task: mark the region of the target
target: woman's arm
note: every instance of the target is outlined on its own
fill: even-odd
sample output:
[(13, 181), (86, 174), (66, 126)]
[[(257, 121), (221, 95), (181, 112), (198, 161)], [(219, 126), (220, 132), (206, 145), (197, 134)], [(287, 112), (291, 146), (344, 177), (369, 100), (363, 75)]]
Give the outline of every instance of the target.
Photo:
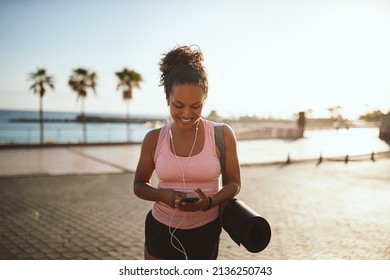
[(225, 173), (226, 177), (225, 180), (225, 184), (219, 192), (215, 194), (212, 198), (212, 206), (220, 205), (221, 204), (232, 199), (239, 193), (241, 186), (240, 166), (237, 153), (237, 142), (233, 131), (226, 123), (223, 127), (224, 142), (225, 156)]
[(134, 183), (133, 189), (136, 196), (142, 199), (150, 201), (160, 201), (172, 207), (176, 206), (175, 205), (175, 200), (180, 193), (172, 190), (168, 190), (158, 189), (152, 186), (151, 181), (155, 168), (154, 157), (156, 147), (160, 131), (158, 128), (157, 130), (153, 130), (147, 133), (142, 144), (140, 156), (139, 160), (135, 174)]

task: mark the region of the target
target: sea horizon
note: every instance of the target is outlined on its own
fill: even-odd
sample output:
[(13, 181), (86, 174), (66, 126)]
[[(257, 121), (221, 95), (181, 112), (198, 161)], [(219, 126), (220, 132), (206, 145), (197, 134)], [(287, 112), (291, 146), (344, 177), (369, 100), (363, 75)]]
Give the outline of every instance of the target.
[[(30, 116), (39, 117), (39, 110), (23, 109), (4, 109), (0, 108), (0, 121), (2, 121), (16, 118), (20, 115), (24, 115), (21, 117)], [(76, 117), (82, 114), (80, 111), (67, 111), (47, 110), (43, 110), (44, 118), (55, 118), (61, 116)], [(85, 112), (85, 116), (91, 116), (112, 117), (121, 117), (126, 118), (126, 113), (116, 113), (100, 112), (94, 111), (96, 112)], [(164, 119), (168, 117), (160, 114), (133, 114), (130, 112), (129, 114), (130, 118), (158, 119)]]

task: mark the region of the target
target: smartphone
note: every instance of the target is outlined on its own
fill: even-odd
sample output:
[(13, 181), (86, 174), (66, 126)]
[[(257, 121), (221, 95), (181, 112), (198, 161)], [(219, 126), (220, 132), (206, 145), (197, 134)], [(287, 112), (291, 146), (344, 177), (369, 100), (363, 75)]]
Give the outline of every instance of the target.
[(185, 197), (181, 199), (181, 202), (197, 202), (199, 199), (199, 197)]

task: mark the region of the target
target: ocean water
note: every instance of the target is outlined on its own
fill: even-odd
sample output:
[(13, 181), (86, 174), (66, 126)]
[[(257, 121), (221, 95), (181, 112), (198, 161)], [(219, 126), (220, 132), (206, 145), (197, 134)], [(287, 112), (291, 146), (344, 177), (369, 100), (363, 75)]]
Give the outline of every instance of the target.
[[(317, 158), (321, 155), (325, 158), (343, 156), (347, 155), (351, 156), (390, 151), (389, 145), (379, 138), (379, 128), (353, 128), (349, 129), (306, 130), (303, 138), (296, 140), (275, 139), (238, 141), (237, 147), (241, 163), (257, 163), (279, 161), (285, 161), (288, 156), (293, 160), (310, 159)], [(17, 122), (11, 121), (18, 118), (31, 118), (38, 119), (38, 112), (28, 111), (0, 111), (0, 145), (12, 143), (25, 144), (34, 144), (39, 143), (39, 122)], [(45, 122), (45, 142), (62, 143), (83, 143), (83, 129), (81, 123), (73, 122)], [(87, 138), (89, 143), (127, 142), (126, 123), (87, 123)], [(149, 125), (141, 124), (130, 124), (130, 142), (141, 142), (148, 131), (153, 128)], [(78, 113), (45, 112), (45, 118), (52, 119), (72, 120), (76, 118)], [(124, 117), (123, 114), (98, 114), (102, 117)], [(155, 116), (137, 116), (146, 118)]]
[[(13, 143), (18, 144), (38, 144), (40, 141), (40, 122), (14, 121), (18, 119), (39, 119), (39, 113), (36, 111), (22, 111), (0, 110), (0, 145)], [(91, 123), (87, 123), (87, 143), (106, 143), (125, 142), (129, 141), (134, 142), (141, 142), (145, 135), (152, 127), (145, 124), (135, 124), (115, 123)], [(64, 120), (61, 122), (48, 121), (44, 123), (44, 143), (83, 143), (83, 124), (80, 122), (72, 122), (80, 113), (58, 112), (44, 112), (44, 118), (50, 120)], [(90, 114), (94, 116), (104, 117), (125, 118), (124, 114)], [(154, 118), (157, 116), (131, 116), (134, 117)], [(129, 127), (129, 140), (128, 138), (127, 127)]]
[[(286, 161), (289, 156), (291, 160), (317, 159), (321, 156), (325, 159), (329, 158), (349, 156), (351, 160), (360, 155), (367, 155), (374, 153), (389, 152), (390, 148), (388, 144), (379, 138), (379, 128), (353, 128), (349, 129), (341, 129), (337, 130), (333, 129), (319, 130), (306, 130), (304, 134), (304, 138), (293, 140), (276, 139), (264, 140), (238, 141), (238, 152), (241, 163), (249, 164), (254, 163), (277, 162)], [(365, 157), (369, 160), (369, 156)]]

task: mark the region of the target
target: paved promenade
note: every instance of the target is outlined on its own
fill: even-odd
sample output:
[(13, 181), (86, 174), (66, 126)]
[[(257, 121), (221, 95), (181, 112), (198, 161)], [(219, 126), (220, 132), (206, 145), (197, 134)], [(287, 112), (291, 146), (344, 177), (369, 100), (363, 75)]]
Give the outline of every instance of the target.
[[(143, 259), (143, 244), (144, 218), (152, 204), (136, 198), (132, 192), (133, 170), (138, 159), (138, 146), (111, 147), (65, 148), (0, 150), (0, 259)], [(221, 241), (219, 259), (300, 259), (351, 259), (390, 260), (390, 158), (381, 158), (374, 161), (344, 162), (324, 162), (317, 166), (316, 162), (296, 163), (288, 165), (267, 165), (242, 167), (242, 190), (238, 197), (268, 220), (272, 229), (272, 238), (269, 246), (261, 253), (253, 254), (238, 246), (223, 232)]]

